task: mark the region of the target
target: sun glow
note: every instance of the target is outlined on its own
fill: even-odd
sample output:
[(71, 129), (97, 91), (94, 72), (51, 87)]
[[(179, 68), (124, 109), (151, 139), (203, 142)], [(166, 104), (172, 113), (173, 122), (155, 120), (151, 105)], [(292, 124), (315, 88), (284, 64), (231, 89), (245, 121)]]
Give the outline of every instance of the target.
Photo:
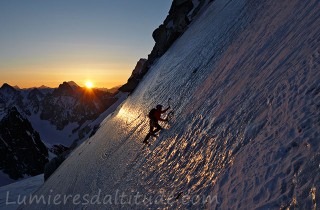
[(86, 81), (85, 86), (90, 89), (93, 87), (93, 83), (90, 81)]

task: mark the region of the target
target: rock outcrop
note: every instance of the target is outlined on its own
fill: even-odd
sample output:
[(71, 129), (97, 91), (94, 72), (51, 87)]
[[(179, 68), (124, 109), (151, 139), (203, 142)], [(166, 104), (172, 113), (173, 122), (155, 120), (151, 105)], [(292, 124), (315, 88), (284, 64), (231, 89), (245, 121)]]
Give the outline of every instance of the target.
[[(127, 92), (132, 92), (146, 73), (152, 64), (167, 51), (177, 38), (181, 36), (187, 28), (190, 23), (194, 20), (197, 14), (209, 4), (213, 0), (174, 0), (172, 4), (168, 15), (162, 24), (153, 32), (152, 36), (155, 42), (155, 44), (151, 52), (148, 56), (148, 59), (141, 59), (138, 63), (132, 74), (128, 80), (126, 84), (119, 88), (120, 91)], [(138, 66), (138, 64), (141, 68), (138, 73), (135, 71)], [(142, 60), (144, 60), (143, 65), (140, 66), (139, 63)]]
[(142, 71), (146, 69), (145, 66), (147, 59), (145, 59), (141, 58), (137, 63), (136, 66), (133, 71), (132, 74), (128, 80), (128, 81), (126, 84), (119, 88), (120, 91), (125, 92), (132, 92), (135, 88), (138, 85), (139, 81), (145, 73), (145, 72)]

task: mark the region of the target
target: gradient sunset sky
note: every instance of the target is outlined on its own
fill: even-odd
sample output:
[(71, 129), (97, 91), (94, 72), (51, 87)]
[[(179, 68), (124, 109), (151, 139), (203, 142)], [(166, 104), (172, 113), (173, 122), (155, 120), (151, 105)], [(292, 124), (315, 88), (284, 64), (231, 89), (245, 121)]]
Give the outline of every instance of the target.
[(56, 87), (64, 81), (74, 81), (83, 87), (87, 80), (91, 80), (96, 87), (111, 87), (125, 83), (130, 75), (139, 58), (146, 58), (151, 51), (154, 44), (152, 33), (163, 21), (167, 15), (173, 0), (0, 0), (0, 85), (6, 83), (24, 88), (45, 85), (51, 87)]

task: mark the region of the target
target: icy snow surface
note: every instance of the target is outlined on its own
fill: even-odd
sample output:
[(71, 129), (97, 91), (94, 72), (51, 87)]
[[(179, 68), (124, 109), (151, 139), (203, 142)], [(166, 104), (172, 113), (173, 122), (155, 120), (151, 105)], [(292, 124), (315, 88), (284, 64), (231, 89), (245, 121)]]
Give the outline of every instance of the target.
[(0, 186), (6, 185), (12, 183), (16, 181), (16, 180), (11, 179), (8, 174), (4, 173), (1, 169), (0, 171)]
[(25, 179), (21, 181), (18, 181), (14, 183), (4, 186), (0, 187), (0, 209), (7, 210), (14, 210), (18, 208), (18, 199), (20, 195), (20, 197), (19, 201), (22, 201), (24, 196), (28, 196), (34, 192), (42, 185), (44, 181), (43, 178), (43, 174), (36, 176)]
[[(181, 209), (279, 209), (284, 208), (315, 209), (319, 201), (320, 179), (319, 181), (320, 83), (319, 65), (320, 61), (320, 16), (318, 0), (247, 1), (243, 0), (216, 0), (207, 9), (157, 62), (150, 70), (136, 90), (113, 115), (108, 117), (94, 136), (79, 146), (38, 191), (37, 195), (60, 195), (81, 196), (76, 202), (72, 198), (59, 205), (37, 205), (21, 206), (22, 209), (154, 209), (158, 208)], [(147, 133), (148, 127), (147, 112), (158, 103), (166, 105), (168, 98), (172, 98), (172, 106), (175, 112), (175, 119), (168, 124), (161, 124), (167, 129), (162, 131), (157, 139), (151, 139), (151, 149), (144, 149), (141, 142)], [(151, 200), (142, 202), (142, 196), (147, 196)], [(120, 207), (121, 195), (126, 195)], [(138, 192), (141, 197), (132, 199)]]
[[(116, 102), (110, 106), (107, 110), (100, 114), (98, 118), (97, 118), (93, 121), (88, 121), (82, 125), (80, 129), (85, 128), (83, 127), (88, 126), (92, 128), (96, 127), (100, 127), (104, 122), (104, 121), (108, 119), (107, 117), (113, 113), (121, 103), (123, 103), (126, 98), (128, 97), (128, 93), (119, 92), (116, 96), (116, 98), (118, 98)], [(77, 141), (77, 145), (81, 144), (89, 138), (91, 134), (91, 132), (87, 134), (86, 135), (83, 139), (84, 140)]]
[(39, 114), (34, 114), (28, 117), (34, 129), (39, 132), (42, 141), (45, 142), (48, 147), (49, 147), (56, 144), (62, 144), (66, 146), (70, 146), (71, 143), (78, 137), (78, 133), (77, 132), (73, 133), (72, 131), (76, 128), (78, 127), (78, 123), (71, 123), (66, 126), (63, 130), (58, 130), (55, 125), (52, 125), (49, 121), (43, 120), (40, 119), (40, 114), (38, 113)]

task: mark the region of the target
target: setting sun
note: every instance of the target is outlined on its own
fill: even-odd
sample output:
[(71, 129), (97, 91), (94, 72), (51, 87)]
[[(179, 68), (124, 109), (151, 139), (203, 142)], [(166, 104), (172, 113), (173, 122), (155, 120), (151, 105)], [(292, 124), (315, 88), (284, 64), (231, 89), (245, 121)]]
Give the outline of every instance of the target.
[(86, 87), (88, 88), (92, 88), (93, 87), (93, 83), (91, 81), (87, 81), (85, 84)]

